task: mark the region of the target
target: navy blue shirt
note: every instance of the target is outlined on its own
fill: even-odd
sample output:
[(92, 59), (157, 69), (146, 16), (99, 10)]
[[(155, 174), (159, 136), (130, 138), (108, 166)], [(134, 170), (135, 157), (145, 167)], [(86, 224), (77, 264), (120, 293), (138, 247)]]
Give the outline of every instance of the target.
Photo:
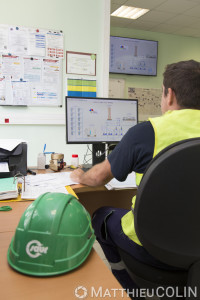
[(120, 181), (124, 181), (130, 172), (134, 171), (139, 173), (143, 173), (153, 157), (155, 138), (154, 131), (150, 121), (146, 121), (138, 124), (129, 129), (118, 145), (115, 148), (108, 157), (108, 160), (111, 166), (111, 170), (113, 175), (116, 179)]

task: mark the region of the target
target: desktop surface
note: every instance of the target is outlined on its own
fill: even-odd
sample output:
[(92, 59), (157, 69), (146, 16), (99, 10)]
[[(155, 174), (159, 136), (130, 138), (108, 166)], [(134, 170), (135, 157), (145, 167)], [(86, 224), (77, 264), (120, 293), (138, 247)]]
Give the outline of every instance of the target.
[[(13, 270), (7, 263), (7, 254), (8, 248), (18, 223), (24, 211), (32, 201), (10, 202), (6, 201), (2, 201), (2, 205), (8, 205), (12, 207), (12, 210), (5, 212), (1, 212), (0, 225), (0, 242), (1, 246), (0, 251), (1, 266), (0, 270), (1, 298), (5, 300), (16, 299), (14, 300), (27, 299), (31, 300), (35, 299), (52, 300), (56, 298), (69, 300), (81, 298), (75, 295), (76, 290), (81, 297), (83, 291), (81, 287), (86, 287), (88, 294), (86, 299), (94, 299), (94, 294), (91, 294), (91, 290), (98, 292), (101, 289), (103, 293), (108, 290), (112, 293), (113, 288), (117, 290), (115, 298), (116, 299), (128, 298), (124, 291), (123, 298), (120, 291), (122, 287), (95, 251), (92, 250), (86, 261), (78, 268), (63, 275), (43, 278), (39, 277), (26, 276)], [(133, 194), (134, 190), (109, 191), (104, 187), (97, 187), (93, 188), (82, 185), (74, 185), (73, 187), (79, 198), (79, 200), (91, 214), (99, 207), (106, 204), (109, 205), (114, 205), (117, 207), (124, 207), (126, 201), (127, 207), (131, 205), (131, 198)], [(54, 173), (50, 170), (40, 170), (35, 173)]]
[[(0, 237), (1, 249), (0, 253), (1, 263), (0, 275), (1, 291), (1, 300), (9, 300), (13, 299), (17, 300), (26, 299), (32, 300), (37, 299), (47, 300), (62, 299), (74, 300), (80, 298), (84, 291), (87, 290), (87, 299), (94, 299), (93, 291), (94, 289), (97, 293), (100, 288), (104, 291), (108, 288), (111, 292), (113, 288), (120, 290), (121, 286), (98, 255), (93, 249), (84, 263), (78, 268), (70, 272), (57, 276), (43, 278), (39, 277), (27, 276), (18, 272), (17, 272), (10, 267), (7, 262), (7, 251), (11, 240), (15, 232), (8, 232), (1, 232)], [(14, 208), (13, 211), (8, 219), (9, 221), (13, 216)], [(120, 294), (118, 292), (117, 299), (121, 299)]]

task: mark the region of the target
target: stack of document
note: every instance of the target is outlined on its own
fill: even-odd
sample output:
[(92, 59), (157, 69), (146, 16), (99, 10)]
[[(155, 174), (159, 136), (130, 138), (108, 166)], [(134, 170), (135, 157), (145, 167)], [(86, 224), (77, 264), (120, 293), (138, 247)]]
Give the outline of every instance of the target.
[(1, 178), (0, 181), (0, 200), (11, 199), (17, 198), (18, 196), (18, 194), (17, 181), (14, 182), (14, 178), (12, 177), (8, 177), (10, 178)]
[(30, 175), (25, 177), (25, 186), (23, 181), (22, 183), (22, 191), (21, 198), (24, 199), (35, 199), (41, 195), (47, 192), (53, 192), (69, 194), (65, 186), (71, 185), (73, 184), (77, 184), (77, 182), (72, 181), (70, 178), (70, 173), (72, 172), (63, 172), (59, 173), (54, 173), (34, 175)]
[(109, 182), (104, 186), (109, 190), (116, 189), (120, 189), (135, 188), (137, 187), (136, 183), (135, 172), (131, 172), (133, 173), (130, 173), (127, 177), (125, 181), (121, 182), (114, 178)]

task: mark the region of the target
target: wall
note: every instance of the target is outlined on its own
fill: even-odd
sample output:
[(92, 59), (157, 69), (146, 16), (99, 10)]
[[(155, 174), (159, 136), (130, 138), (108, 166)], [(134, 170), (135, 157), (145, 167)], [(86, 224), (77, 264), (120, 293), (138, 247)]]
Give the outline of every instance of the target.
[[(0, 14), (1, 24), (5, 24), (63, 30), (65, 39), (65, 50), (88, 52), (92, 52), (97, 54), (97, 95), (106, 97), (108, 92), (108, 84), (109, 36), (110, 32), (109, 21), (110, 0), (59, 0), (55, 1), (49, 0), (18, 0), (2, 1)], [(126, 79), (126, 91), (128, 86), (160, 88), (162, 84), (162, 75), (165, 64), (184, 59), (192, 59), (200, 60), (200, 39), (170, 35), (152, 32), (121, 28), (111, 28), (111, 35), (158, 40), (159, 44), (158, 49), (158, 76), (154, 77), (119, 75), (110, 74), (110, 78), (122, 78)], [(28, 166), (35, 166), (37, 162), (37, 154), (43, 150), (44, 143), (47, 144), (47, 151), (52, 151), (64, 153), (66, 162), (70, 164), (70, 158), (72, 153), (79, 153), (81, 163), (86, 150), (86, 145), (66, 145), (65, 136), (65, 125), (0, 125), (0, 138), (22, 138), (28, 142)], [(0, 107), (0, 114), (11, 113), (17, 113), (26, 115), (39, 113), (60, 114), (65, 114), (65, 105), (61, 108), (49, 107), (50, 108), (38, 107)], [(66, 62), (64, 59), (63, 64), (63, 104), (64, 104), (65, 88), (65, 66)]]
[[(64, 35), (65, 51), (73, 51), (97, 53), (97, 95), (106, 97), (108, 90), (108, 80), (109, 76), (108, 63), (110, 25), (109, 24), (110, 0), (59, 0), (55, 1), (49, 0), (10, 0), (1, 3), (0, 19), (2, 24), (14, 25), (38, 28), (63, 30)], [(0, 138), (20, 138), (26, 140), (28, 144), (28, 166), (36, 166), (37, 162), (37, 153), (42, 152), (45, 142), (47, 145), (46, 151), (53, 151), (65, 154), (65, 161), (69, 164), (72, 153), (79, 153), (81, 163), (86, 150), (86, 145), (66, 145), (65, 132), (65, 125), (0, 125)], [(63, 64), (63, 108), (55, 107), (0, 107), (0, 114), (11, 114), (15, 113), (25, 115), (37, 115), (37, 113), (61, 114), (65, 114), (65, 107), (64, 103), (65, 93), (65, 78), (66, 62), (64, 59)], [(49, 162), (50, 156), (46, 158)]]
[(158, 58), (157, 77), (130, 75), (110, 74), (110, 78), (121, 78), (125, 79), (126, 84), (125, 89), (125, 97), (129, 96), (128, 95), (127, 90), (129, 86), (141, 87), (146, 88), (161, 88), (162, 84), (162, 76), (165, 66), (170, 63), (176, 62), (181, 60), (185, 60), (192, 59), (200, 61), (200, 38), (195, 38), (173, 35), (159, 33), (147, 31), (142, 31), (130, 29), (121, 28), (117, 28), (111, 27), (111, 35), (116, 36), (144, 39), (154, 40), (158, 41)]

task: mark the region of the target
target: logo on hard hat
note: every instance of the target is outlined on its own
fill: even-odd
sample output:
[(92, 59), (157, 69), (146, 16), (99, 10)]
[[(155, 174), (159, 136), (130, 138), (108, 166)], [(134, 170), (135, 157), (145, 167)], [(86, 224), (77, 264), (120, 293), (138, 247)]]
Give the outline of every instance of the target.
[(44, 247), (38, 240), (33, 240), (29, 242), (26, 246), (26, 253), (32, 258), (36, 258), (42, 255), (43, 254), (47, 254), (48, 247)]

